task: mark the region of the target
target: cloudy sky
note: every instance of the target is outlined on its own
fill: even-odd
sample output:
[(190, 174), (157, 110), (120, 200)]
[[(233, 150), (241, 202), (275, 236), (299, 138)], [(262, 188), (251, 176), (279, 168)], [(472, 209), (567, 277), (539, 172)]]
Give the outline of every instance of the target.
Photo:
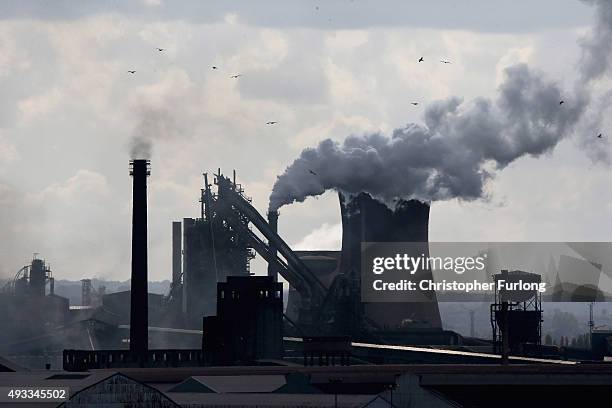
[[(478, 97), (495, 98), (507, 67), (523, 62), (558, 85), (570, 105), (579, 75), (584, 45), (594, 30), (594, 5), (575, 0), (511, 1), (383, 1), (365, 0), (234, 2), (209, 1), (47, 2), (41, 0), (0, 3), (0, 276), (11, 276), (37, 252), (50, 262), (56, 278), (77, 279), (88, 277), (123, 279), (129, 278), (131, 195), (128, 161), (132, 138), (146, 135), (153, 143), (149, 198), (150, 278), (156, 280), (170, 278), (170, 221), (197, 216), (201, 173), (220, 167), (229, 174), (233, 168), (258, 209), (265, 212), (274, 180), (304, 149), (326, 138), (342, 142), (348, 135), (375, 132), (386, 134), (409, 123), (422, 123), (428, 104), (454, 96), (468, 101)], [(609, 240), (612, 211), (607, 139), (596, 140), (597, 131), (606, 134), (605, 123), (590, 114), (591, 126), (585, 124), (543, 156), (518, 158), (486, 182), (487, 199), (471, 201), (447, 200), (432, 203), (430, 238), (439, 241)], [(330, 193), (282, 208), (279, 223), (280, 234), (296, 249), (338, 249), (340, 244), (338, 197)], [(609, 89), (609, 80), (604, 74), (588, 85), (598, 98)], [(254, 270), (264, 271), (263, 263), (256, 260)]]

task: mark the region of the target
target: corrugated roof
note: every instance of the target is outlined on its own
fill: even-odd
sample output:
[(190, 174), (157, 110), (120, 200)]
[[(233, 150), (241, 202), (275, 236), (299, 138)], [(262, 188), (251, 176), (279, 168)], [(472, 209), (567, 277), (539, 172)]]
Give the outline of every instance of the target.
[(269, 393), (278, 389), (286, 384), (285, 375), (236, 375), (234, 376), (193, 376), (191, 378), (199, 382), (207, 387), (217, 393)]
[[(212, 406), (235, 407), (255, 406), (259, 408), (278, 408), (282, 407), (287, 408), (293, 407), (334, 408), (334, 394), (271, 394), (253, 393), (231, 394), (210, 394), (188, 393), (176, 393), (171, 395), (172, 399), (180, 405), (197, 404), (204, 406)], [(337, 401), (337, 408), (362, 408), (375, 399), (376, 395), (339, 395)]]

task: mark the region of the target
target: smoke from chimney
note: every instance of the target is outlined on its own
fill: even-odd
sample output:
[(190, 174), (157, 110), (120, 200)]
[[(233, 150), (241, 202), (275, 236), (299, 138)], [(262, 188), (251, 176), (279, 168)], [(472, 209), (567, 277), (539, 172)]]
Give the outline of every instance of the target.
[(154, 144), (156, 140), (174, 136), (178, 132), (183, 128), (178, 125), (175, 113), (171, 110), (164, 107), (140, 106), (137, 110), (137, 114), (139, 119), (129, 142), (130, 157), (133, 159), (148, 159), (151, 157)]
[(612, 66), (612, 0), (581, 0), (586, 4), (594, 6), (595, 23), (579, 44), (582, 52), (578, 75), (571, 89), (564, 92), (555, 84), (521, 63), (507, 68), (505, 80), (500, 86), (496, 100), (477, 98), (468, 104), (455, 97), (433, 103), (427, 107), (423, 125), (411, 124), (395, 130), (389, 138), (379, 134), (348, 137), (342, 144), (326, 138), (316, 147), (303, 150), (300, 156), (277, 179), (270, 197), (269, 210), (275, 210), (284, 205), (321, 194), (330, 189), (351, 193), (367, 192), (389, 204), (394, 200), (415, 198), (423, 201), (442, 200), (454, 198), (473, 200), (484, 196), (486, 182), (495, 176), (496, 172), (522, 156), (538, 156), (550, 151), (564, 138), (576, 130), (578, 144), (594, 162), (611, 163), (609, 135), (592, 143), (598, 133), (604, 133), (612, 92), (602, 92), (592, 85), (594, 81), (606, 77)]
[(581, 117), (588, 100), (588, 94), (576, 91), (560, 110), (559, 102), (563, 93), (557, 85), (522, 64), (507, 68), (496, 99), (478, 98), (468, 103), (454, 97), (428, 105), (424, 114), (424, 125), (411, 124), (393, 131), (390, 137), (377, 133), (348, 137), (341, 143), (326, 138), (316, 148), (307, 148), (277, 179), (270, 197), (270, 210), (323, 193), (329, 189), (355, 194), (366, 192), (388, 204), (400, 199), (417, 199), (423, 201), (454, 199), (474, 200), (485, 196), (485, 183), (510, 163), (523, 156), (538, 156), (550, 151), (570, 133)]

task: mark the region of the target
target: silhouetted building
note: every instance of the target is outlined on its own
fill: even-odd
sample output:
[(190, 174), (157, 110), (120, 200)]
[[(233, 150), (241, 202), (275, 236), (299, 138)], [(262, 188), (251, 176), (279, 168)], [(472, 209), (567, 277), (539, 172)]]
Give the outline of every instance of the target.
[[(69, 311), (69, 304), (68, 299), (54, 294), (51, 269), (45, 261), (35, 256), (29, 265), (22, 267), (8, 283), (0, 290), (0, 309), (2, 313), (0, 320), (0, 354), (14, 353), (33, 354), (40, 354), (50, 348), (44, 345), (34, 339), (43, 338), (56, 328), (66, 324)], [(49, 293), (45, 290), (49, 283)]]
[(507, 342), (507, 352), (513, 354), (540, 354), (542, 314), (541, 301), (541, 294), (536, 290), (526, 290), (520, 289), (514, 290), (498, 289), (498, 282), (502, 281), (508, 284), (524, 282), (537, 284), (541, 283), (541, 275), (522, 271), (511, 271), (503, 270), (498, 274), (494, 275), (495, 289), (495, 302), (491, 307), (491, 318), (494, 352), (504, 351), (504, 342)]
[[(216, 284), (223, 281), (230, 276), (248, 276), (250, 272), (249, 262), (254, 256), (245, 238), (227, 224), (218, 213), (219, 209), (205, 174), (205, 187), (202, 191), (201, 200), (202, 205), (200, 219), (187, 218), (183, 219), (183, 280), (182, 301), (186, 324), (191, 328), (200, 328), (202, 316), (215, 314)], [(242, 218), (239, 222), (246, 226), (248, 221)], [(240, 185), (236, 185), (236, 189), (241, 189)]]
[(82, 284), (81, 303), (82, 306), (91, 306), (92, 304), (92, 284), (91, 279), (82, 279), (81, 282)]
[(612, 358), (612, 330), (594, 330), (591, 334), (590, 340), (592, 352), (593, 359), (598, 360), (603, 360)]
[[(349, 196), (339, 193), (342, 219), (342, 255), (339, 270), (348, 276), (350, 280), (359, 281), (361, 272), (361, 243), (366, 242), (403, 242), (428, 243), (429, 204), (414, 200), (398, 200), (393, 209), (365, 193)], [(365, 317), (375, 322), (380, 326), (388, 328), (396, 328), (401, 326), (407, 321), (421, 322), (432, 328), (441, 328), (441, 320), (434, 292), (432, 301), (426, 302), (395, 302), (391, 303), (371, 302), (363, 304)], [(423, 270), (421, 279), (434, 280), (430, 270)], [(424, 247), (425, 255), (428, 256), (428, 248)], [(414, 255), (420, 257), (420, 253)]]
[(282, 318), (283, 314), (282, 283), (275, 282), (273, 277), (265, 276), (239, 277), (229, 276), (226, 283), (220, 282), (217, 286), (217, 315), (204, 318), (202, 345), (207, 365), (224, 365), (251, 364), (260, 359), (278, 359), (283, 357), (283, 350)]
[[(428, 235), (429, 205), (415, 200), (396, 202), (394, 209), (364, 193), (349, 196), (339, 193), (342, 224), (342, 248), (340, 252), (310, 251), (298, 251), (300, 258), (326, 287), (328, 291), (334, 291), (333, 301), (334, 319), (333, 327), (325, 333), (333, 335), (349, 335), (355, 338), (367, 338), (373, 330), (390, 335), (401, 342), (401, 334), (395, 335), (393, 331), (400, 331), (407, 335), (406, 330), (427, 328), (437, 330), (441, 330), (441, 320), (435, 294), (429, 292), (427, 296), (432, 300), (425, 302), (404, 301), (392, 302), (361, 302), (361, 245), (365, 242), (409, 242), (422, 243), (423, 251), (428, 252)], [(297, 307), (303, 303), (299, 292), (291, 290), (289, 294), (287, 315), (293, 320), (299, 319)], [(422, 279), (434, 280), (431, 271), (426, 269), (422, 272)], [(372, 327), (373, 321), (378, 327)]]
[[(131, 296), (131, 291), (121, 291), (107, 294), (102, 297), (102, 306), (104, 310), (110, 313), (115, 317), (118, 324), (130, 324)], [(149, 322), (152, 325), (158, 325), (161, 319), (163, 312), (163, 294), (147, 293), (147, 302)]]

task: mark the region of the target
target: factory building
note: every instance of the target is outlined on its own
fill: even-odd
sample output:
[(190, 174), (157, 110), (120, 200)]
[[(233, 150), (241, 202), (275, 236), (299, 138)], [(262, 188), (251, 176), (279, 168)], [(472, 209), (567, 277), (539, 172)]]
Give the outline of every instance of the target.
[(3, 316), (0, 320), (0, 355), (22, 354), (26, 352), (30, 354), (40, 354), (59, 351), (50, 344), (39, 343), (35, 340), (50, 334), (55, 327), (66, 325), (68, 320), (69, 310), (69, 300), (54, 293), (54, 281), (50, 266), (35, 254), (30, 264), (21, 268), (12, 279), (5, 285), (0, 294), (0, 306)]
[[(187, 218), (183, 219), (183, 233), (182, 252), (183, 256), (182, 287), (182, 311), (184, 315), (187, 327), (193, 328), (200, 327), (202, 316), (207, 315), (214, 315), (216, 311), (216, 283), (225, 281), (228, 276), (250, 276), (249, 262), (254, 256), (245, 239), (227, 224), (218, 213), (217, 201), (211, 190), (206, 174), (205, 176), (205, 187), (201, 193), (201, 213), (199, 219)], [(173, 285), (179, 286), (177, 281), (179, 274), (173, 273)], [(173, 244), (179, 246), (178, 238), (174, 237)], [(245, 226), (249, 222), (245, 219), (239, 220)], [(176, 257), (179, 252), (176, 248), (173, 253)], [(241, 185), (236, 185), (237, 189), (242, 192)], [(180, 265), (179, 261), (174, 258), (174, 263)]]
[[(362, 336), (369, 338), (376, 332), (376, 337), (392, 338), (402, 344), (447, 343), (456, 341), (442, 332), (440, 315), (434, 293), (430, 302), (362, 303), (360, 286), (361, 272), (361, 245), (365, 242), (407, 242), (428, 243), (429, 205), (415, 200), (397, 202), (394, 209), (364, 193), (350, 196), (339, 193), (340, 209), (342, 224), (342, 244), (341, 251), (295, 251), (299, 257), (335, 297), (336, 324), (333, 334), (344, 334)], [(292, 288), (289, 294), (287, 314), (291, 320), (299, 320), (297, 306), (302, 302), (299, 292)], [(419, 342), (415, 343), (414, 329), (421, 333)], [(424, 279), (433, 279), (431, 271), (426, 269)], [(429, 251), (425, 246), (422, 251)]]
[(274, 281), (273, 277), (265, 276), (241, 277), (229, 276), (226, 282), (218, 283), (217, 288), (217, 315), (204, 317), (202, 347), (207, 365), (240, 365), (251, 364), (262, 359), (281, 359), (283, 355), (283, 338), (282, 327), (283, 313), (282, 284)]

